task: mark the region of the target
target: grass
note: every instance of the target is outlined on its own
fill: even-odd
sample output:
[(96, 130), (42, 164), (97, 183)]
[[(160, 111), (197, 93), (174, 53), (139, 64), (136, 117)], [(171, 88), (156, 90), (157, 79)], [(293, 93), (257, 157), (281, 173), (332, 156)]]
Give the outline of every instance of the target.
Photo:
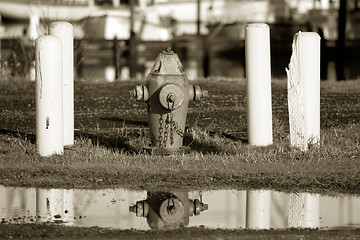
[(360, 81), (340, 83), (322, 82), (321, 90), (321, 144), (320, 148), (313, 146), (308, 152), (302, 152), (289, 146), (289, 137), (287, 119), (286, 86), (283, 81), (274, 81), (272, 89), (273, 93), (273, 120), (274, 144), (267, 147), (253, 147), (248, 145), (246, 133), (245, 83), (232, 81), (199, 81), (202, 88), (210, 91), (210, 97), (202, 102), (190, 104), (187, 122), (188, 129), (184, 142), (192, 151), (188, 154), (179, 154), (171, 156), (157, 156), (141, 153), (142, 147), (150, 142), (147, 129), (145, 105), (128, 98), (128, 91), (138, 83), (130, 82), (100, 84), (77, 82), (75, 88), (75, 101), (76, 143), (73, 148), (66, 149), (64, 155), (44, 158), (39, 156), (36, 151), (34, 131), (35, 123), (33, 83), (1, 82), (0, 99), (2, 127), (0, 137), (0, 184), (16, 186), (83, 188), (123, 187), (134, 189), (156, 190), (177, 189), (191, 190), (208, 189), (257, 189), (262, 188), (289, 191), (306, 191), (332, 194), (339, 193), (349, 193), (360, 194), (360, 148), (359, 144), (360, 138)]

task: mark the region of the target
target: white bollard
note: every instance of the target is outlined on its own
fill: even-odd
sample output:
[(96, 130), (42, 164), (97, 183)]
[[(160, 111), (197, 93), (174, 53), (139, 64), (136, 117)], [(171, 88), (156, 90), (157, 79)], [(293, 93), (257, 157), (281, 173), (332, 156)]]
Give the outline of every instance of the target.
[(265, 146), (273, 143), (272, 124), (271, 86), (270, 48), (270, 30), (267, 24), (260, 23), (258, 24), (250, 24), (245, 27), (245, 48), (246, 68), (247, 90), (247, 115), (248, 137), (248, 141), (250, 145)]
[(60, 21), (51, 23), (49, 30), (49, 34), (53, 36), (57, 37), (61, 40), (62, 44), (63, 60), (63, 132), (63, 136), (64, 146), (74, 145), (74, 65), (73, 28), (70, 23)]
[(251, 229), (270, 229), (270, 210), (271, 192), (268, 190), (251, 190), (247, 192), (246, 211), (246, 228)]
[(42, 36), (37, 39), (35, 45), (36, 94), (36, 143), (38, 153), (42, 156), (49, 156), (55, 154), (63, 154), (63, 125), (62, 84), (62, 49), (60, 40), (53, 36)]
[(288, 69), (286, 69), (288, 80), (288, 103), (289, 113), (290, 135), (290, 144), (304, 151), (308, 149), (308, 144), (318, 144), (320, 140), (320, 36), (314, 32), (299, 32), (294, 36), (293, 47), (293, 51)]

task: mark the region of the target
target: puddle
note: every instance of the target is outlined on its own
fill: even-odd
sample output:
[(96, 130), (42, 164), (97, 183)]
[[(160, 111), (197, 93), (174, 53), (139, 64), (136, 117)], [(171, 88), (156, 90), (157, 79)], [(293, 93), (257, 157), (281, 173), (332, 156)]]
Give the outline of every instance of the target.
[(227, 229), (242, 228), (269, 228), (308, 227), (313, 228), (360, 227), (360, 197), (345, 195), (337, 197), (332, 197), (306, 193), (289, 194), (275, 191), (262, 190), (242, 191), (222, 190), (218, 191), (168, 192), (131, 191), (125, 189), (79, 190), (20, 188), (0, 186), (0, 219), (5, 223), (57, 222), (61, 224), (75, 226), (91, 226), (108, 227), (120, 229), (137, 229), (141, 230), (199, 226)]

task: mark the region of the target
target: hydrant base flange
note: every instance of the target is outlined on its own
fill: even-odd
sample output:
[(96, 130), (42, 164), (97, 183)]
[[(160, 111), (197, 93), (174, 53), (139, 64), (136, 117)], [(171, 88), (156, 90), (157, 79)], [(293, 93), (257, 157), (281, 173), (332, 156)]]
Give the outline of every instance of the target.
[(148, 153), (152, 155), (165, 155), (180, 154), (178, 153), (183, 154), (190, 153), (191, 149), (191, 148), (186, 146), (182, 146), (179, 148), (170, 149), (168, 148), (160, 148), (148, 146), (146, 147), (144, 147), (143, 150), (146, 153)]

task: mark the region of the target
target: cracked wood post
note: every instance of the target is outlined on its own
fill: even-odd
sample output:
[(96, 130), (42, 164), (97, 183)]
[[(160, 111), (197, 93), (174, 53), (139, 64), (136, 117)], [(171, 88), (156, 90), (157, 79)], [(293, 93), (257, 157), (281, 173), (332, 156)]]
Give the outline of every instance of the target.
[(50, 35), (57, 37), (61, 40), (62, 44), (63, 62), (63, 126), (63, 142), (64, 146), (70, 146), (74, 144), (74, 65), (73, 28), (71, 24), (67, 22), (57, 21), (59, 22), (54, 22), (50, 25), (49, 30)]
[(50, 156), (54, 154), (63, 154), (63, 101), (62, 103), (63, 93), (62, 76), (63, 72), (62, 65), (62, 45), (60, 40), (56, 37), (50, 35), (46, 35), (38, 38), (35, 43), (35, 72), (36, 76), (35, 80), (36, 90), (36, 145), (38, 153), (42, 156)]
[(246, 68), (247, 90), (247, 115), (248, 137), (248, 141), (250, 145), (262, 146), (271, 145), (273, 141), (272, 128), (272, 116), (271, 93), (271, 78), (270, 55), (270, 30), (268, 25), (263, 23), (248, 24), (245, 29), (245, 48)]
[(294, 35), (293, 46), (292, 45), (293, 51), (288, 69), (286, 69), (288, 80), (288, 103), (289, 113), (290, 135), (290, 141), (291, 145), (299, 148), (303, 151), (307, 151), (309, 143), (318, 145), (320, 141), (320, 36), (314, 32), (299, 32)]

